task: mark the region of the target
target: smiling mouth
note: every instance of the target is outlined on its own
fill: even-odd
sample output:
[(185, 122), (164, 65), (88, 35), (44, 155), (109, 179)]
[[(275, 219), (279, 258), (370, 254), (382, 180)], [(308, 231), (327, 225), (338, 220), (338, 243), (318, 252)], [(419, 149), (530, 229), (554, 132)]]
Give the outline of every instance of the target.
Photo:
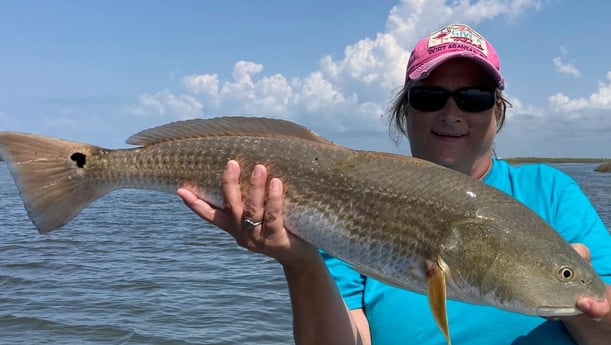
[(440, 137), (441, 137), (460, 138), (466, 136), (466, 134), (462, 134), (452, 133), (437, 131), (432, 131), (433, 134)]

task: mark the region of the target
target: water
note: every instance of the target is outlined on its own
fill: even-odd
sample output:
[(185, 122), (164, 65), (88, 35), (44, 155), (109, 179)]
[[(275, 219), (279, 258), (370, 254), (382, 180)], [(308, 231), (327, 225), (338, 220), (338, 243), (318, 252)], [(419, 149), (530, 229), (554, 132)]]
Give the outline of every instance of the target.
[[(4, 163), (0, 163), (0, 344), (292, 344), (290, 303), (281, 267), (272, 260), (239, 248), (231, 238), (221, 230), (208, 226), (184, 206), (176, 196), (144, 191), (118, 191), (96, 202), (61, 230), (47, 235), (38, 235), (27, 217), (16, 189)], [(592, 172), (596, 164), (560, 164), (556, 166), (573, 176), (589, 196), (607, 226), (611, 228), (611, 175)]]
[(556, 164), (555, 166), (571, 176), (576, 180), (583, 190), (588, 196), (601, 217), (607, 228), (611, 231), (611, 173), (603, 173), (595, 172), (594, 170), (598, 164), (565, 163), (563, 164)]
[(275, 261), (238, 247), (230, 236), (218, 229), (211, 227), (188, 210), (176, 196), (152, 192), (127, 190), (114, 192), (86, 209), (69, 225), (48, 235), (39, 235), (29, 221), (5, 164), (0, 163), (0, 344), (292, 344), (290, 303), (281, 268)]

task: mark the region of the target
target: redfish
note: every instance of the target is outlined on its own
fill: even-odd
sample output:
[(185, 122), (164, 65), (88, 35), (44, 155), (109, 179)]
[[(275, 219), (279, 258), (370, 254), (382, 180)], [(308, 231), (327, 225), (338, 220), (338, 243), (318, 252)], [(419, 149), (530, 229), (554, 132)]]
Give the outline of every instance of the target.
[[(30, 134), (0, 132), (0, 156), (4, 158), (19, 189), (30, 219), (42, 234), (65, 225), (91, 202), (116, 189), (127, 188), (149, 189), (171, 193), (183, 185), (196, 186), (201, 197), (218, 208), (223, 206), (221, 175), (228, 160), (235, 159), (248, 172), (257, 164), (265, 164), (270, 176), (282, 179), (285, 187), (284, 224), (289, 231), (322, 250), (347, 262), (364, 274), (392, 285), (428, 295), (433, 313), (442, 331), (450, 343), (445, 306), (446, 298), (477, 304), (488, 305), (523, 314), (551, 317), (580, 314), (575, 305), (579, 296), (587, 295), (603, 300), (606, 288), (600, 278), (566, 241), (540, 217), (510, 196), (466, 175), (419, 159), (391, 154), (355, 150), (337, 145), (296, 124), (287, 121), (262, 118), (225, 117), (177, 122), (142, 131), (126, 141), (139, 147), (114, 150)], [(242, 181), (244, 192), (248, 182)]]

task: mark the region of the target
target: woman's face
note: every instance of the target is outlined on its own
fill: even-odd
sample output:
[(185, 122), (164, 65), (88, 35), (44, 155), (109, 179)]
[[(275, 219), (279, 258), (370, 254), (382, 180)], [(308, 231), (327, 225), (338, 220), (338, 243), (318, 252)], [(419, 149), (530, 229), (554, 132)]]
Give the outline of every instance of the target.
[[(490, 109), (478, 112), (467, 112), (458, 108), (454, 97), (449, 97), (446, 104), (439, 111), (423, 111), (416, 109), (409, 104), (407, 119), (407, 129), (412, 155), (450, 168), (478, 178), (485, 173), (489, 166), (493, 142), (496, 131), (500, 113), (496, 101)], [(451, 91), (467, 87), (474, 87), (490, 85), (490, 77), (481, 66), (472, 60), (461, 58), (449, 60), (436, 68), (430, 75), (413, 86), (436, 86)]]

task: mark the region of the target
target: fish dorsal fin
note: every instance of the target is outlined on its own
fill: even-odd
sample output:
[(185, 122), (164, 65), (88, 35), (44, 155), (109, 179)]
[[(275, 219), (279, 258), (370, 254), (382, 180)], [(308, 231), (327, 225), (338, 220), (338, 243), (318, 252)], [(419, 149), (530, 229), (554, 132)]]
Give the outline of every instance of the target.
[(429, 161), (411, 156), (408, 156), (403, 154), (388, 152), (369, 151), (365, 150), (360, 150), (359, 152), (370, 155), (385, 158), (389, 158), (393, 159), (406, 161), (412, 164), (418, 165), (424, 167), (435, 166), (439, 166)]
[(231, 117), (222, 117), (207, 119), (195, 119), (175, 122), (144, 130), (128, 138), (127, 143), (133, 145), (147, 145), (163, 141), (201, 137), (220, 136), (249, 136), (282, 137), (300, 138), (317, 142), (330, 144), (331, 142), (319, 136), (307, 128), (292, 122), (284, 120), (258, 117), (249, 117), (233, 116)]

